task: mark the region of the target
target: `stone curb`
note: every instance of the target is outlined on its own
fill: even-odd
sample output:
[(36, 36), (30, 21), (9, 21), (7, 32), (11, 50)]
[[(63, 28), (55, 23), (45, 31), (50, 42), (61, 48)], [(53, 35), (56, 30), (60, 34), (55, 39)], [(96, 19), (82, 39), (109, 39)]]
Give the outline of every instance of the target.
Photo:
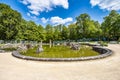
[(4, 50), (0, 50), (0, 53), (5, 53), (5, 51)]

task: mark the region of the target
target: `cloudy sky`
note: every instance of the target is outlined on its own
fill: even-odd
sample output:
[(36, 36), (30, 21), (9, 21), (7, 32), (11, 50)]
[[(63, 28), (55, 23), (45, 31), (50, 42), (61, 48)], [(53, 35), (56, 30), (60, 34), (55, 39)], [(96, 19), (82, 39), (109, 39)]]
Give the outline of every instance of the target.
[(4, 3), (10, 5), (12, 9), (16, 10), (21, 13), (24, 19), (28, 20), (32, 20), (38, 24), (42, 24), (44, 27), (47, 24), (55, 25), (60, 24), (64, 24), (66, 25), (70, 23), (74, 23), (75, 21), (76, 16), (78, 16), (83, 13), (88, 13), (94, 21), (95, 19), (101, 23), (103, 21), (103, 17), (107, 15), (112, 10), (118, 10), (116, 11), (120, 12), (120, 0), (0, 0), (0, 3)]

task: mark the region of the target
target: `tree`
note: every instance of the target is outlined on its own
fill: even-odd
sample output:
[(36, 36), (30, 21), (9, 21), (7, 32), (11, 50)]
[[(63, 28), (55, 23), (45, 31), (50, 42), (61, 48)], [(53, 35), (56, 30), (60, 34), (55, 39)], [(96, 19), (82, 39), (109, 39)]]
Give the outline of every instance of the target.
[(117, 18), (117, 22), (116, 20), (113, 24), (114, 26), (113, 31), (114, 35), (113, 33), (114, 36), (114, 38), (115, 36), (117, 41), (120, 37), (120, 14)]
[(0, 4), (0, 39), (5, 40), (29, 40), (38, 41), (45, 40), (43, 41), (49, 42), (49, 40), (64, 40), (68, 39), (75, 40), (86, 38), (92, 38), (94, 41), (94, 39), (99, 40), (101, 39), (101, 37), (105, 38), (109, 40), (118, 40), (120, 36), (120, 14), (114, 10), (111, 11), (108, 16), (104, 17), (104, 22), (101, 24), (97, 21), (92, 20), (89, 15), (85, 13), (84, 14), (80, 14), (77, 18), (76, 16), (76, 23), (74, 24), (70, 24), (67, 28), (66, 26), (61, 24), (53, 27), (52, 25), (48, 24), (45, 28), (41, 25), (37, 25), (35, 22), (31, 21), (27, 21), (23, 19), (20, 13), (15, 10), (11, 9), (11, 7), (5, 4), (1, 3)]
[(46, 39), (47, 43), (49, 40), (53, 40), (53, 35), (54, 31), (53, 33), (53, 28), (49, 23), (48, 26), (47, 24), (45, 28), (46, 32)]
[(15, 39), (15, 35), (16, 36), (18, 32), (18, 28), (22, 18), (20, 14), (21, 13), (19, 13), (16, 11), (11, 9), (10, 6), (6, 5), (7, 4), (0, 3), (0, 15), (1, 13), (0, 18), (0, 25), (2, 26), (1, 30), (2, 29), (1, 33), (2, 32), (1, 34), (5, 36), (3, 37), (2, 35), (0, 38), (1, 39), (7, 40), (6, 39), (8, 40)]
[(84, 14), (79, 15), (81, 16), (76, 17), (77, 23), (76, 21), (77, 28), (76, 26), (78, 36), (76, 37), (81, 38), (95, 38), (99, 35), (96, 36), (96, 32), (99, 32), (100, 31), (100, 27), (99, 23), (94, 21), (95, 20), (91, 20), (90, 16), (88, 14), (84, 13)]
[(37, 27), (38, 35), (38, 41), (44, 40), (42, 41), (46, 40), (45, 35), (46, 31), (45, 33), (45, 30), (42, 25), (40, 25)]
[(18, 28), (18, 33), (15, 38), (15, 40), (25, 40), (26, 38), (25, 37), (25, 33), (27, 29), (27, 21), (26, 21), (23, 19), (22, 19), (20, 24)]
[(62, 38), (62, 40), (67, 40), (69, 37), (69, 32), (67, 27), (63, 25), (61, 34)]
[(114, 29), (115, 25), (116, 20), (117, 22), (117, 17), (120, 15), (114, 10), (112, 10), (108, 16), (104, 17), (104, 22), (102, 24), (102, 29), (104, 33), (104, 37), (108, 38), (109, 39), (114, 37), (115, 35), (115, 27)]
[(72, 40), (77, 40), (77, 33), (76, 28), (76, 24), (71, 24), (68, 26), (69, 34), (69, 39)]
[(86, 37), (85, 38), (87, 37), (87, 33), (88, 25), (87, 24), (90, 20), (90, 16), (88, 14), (84, 13), (84, 14), (79, 15), (81, 16), (76, 17), (77, 23), (76, 21), (77, 27), (77, 33), (80, 34), (81, 34), (82, 38)]
[[(96, 28), (96, 32), (94, 34), (95, 37), (99, 39), (97, 40), (102, 40), (102, 31), (100, 23), (98, 21), (94, 21), (94, 24)], [(96, 36), (96, 34), (97, 34), (97, 35)]]
[(61, 26), (63, 25), (56, 25), (58, 26), (54, 26), (54, 35), (53, 33), (54, 40), (62, 40), (61, 34), (62, 28)]
[(26, 40), (29, 40), (38, 41), (39, 35), (38, 28), (37, 30), (37, 25), (32, 21), (28, 21), (27, 24), (27, 29), (24, 35), (25, 35)]

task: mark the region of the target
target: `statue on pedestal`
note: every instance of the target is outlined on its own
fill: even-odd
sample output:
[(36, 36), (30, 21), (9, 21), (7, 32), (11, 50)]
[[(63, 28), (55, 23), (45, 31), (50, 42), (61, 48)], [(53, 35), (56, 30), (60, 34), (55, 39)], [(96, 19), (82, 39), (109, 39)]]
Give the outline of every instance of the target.
[(42, 40), (41, 43), (38, 47), (36, 51), (36, 53), (40, 53), (44, 51), (42, 47)]

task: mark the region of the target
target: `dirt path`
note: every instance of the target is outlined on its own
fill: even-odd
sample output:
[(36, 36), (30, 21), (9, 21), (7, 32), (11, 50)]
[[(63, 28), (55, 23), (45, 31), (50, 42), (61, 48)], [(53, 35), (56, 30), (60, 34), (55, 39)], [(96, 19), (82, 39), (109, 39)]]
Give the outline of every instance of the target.
[(0, 53), (0, 80), (120, 80), (120, 45), (116, 44), (112, 45), (112, 44), (107, 47), (114, 51), (114, 54), (111, 56), (103, 59), (87, 61), (69, 62), (44, 62), (32, 61), (28, 61), (20, 59), (18, 59), (12, 56), (11, 53)]

